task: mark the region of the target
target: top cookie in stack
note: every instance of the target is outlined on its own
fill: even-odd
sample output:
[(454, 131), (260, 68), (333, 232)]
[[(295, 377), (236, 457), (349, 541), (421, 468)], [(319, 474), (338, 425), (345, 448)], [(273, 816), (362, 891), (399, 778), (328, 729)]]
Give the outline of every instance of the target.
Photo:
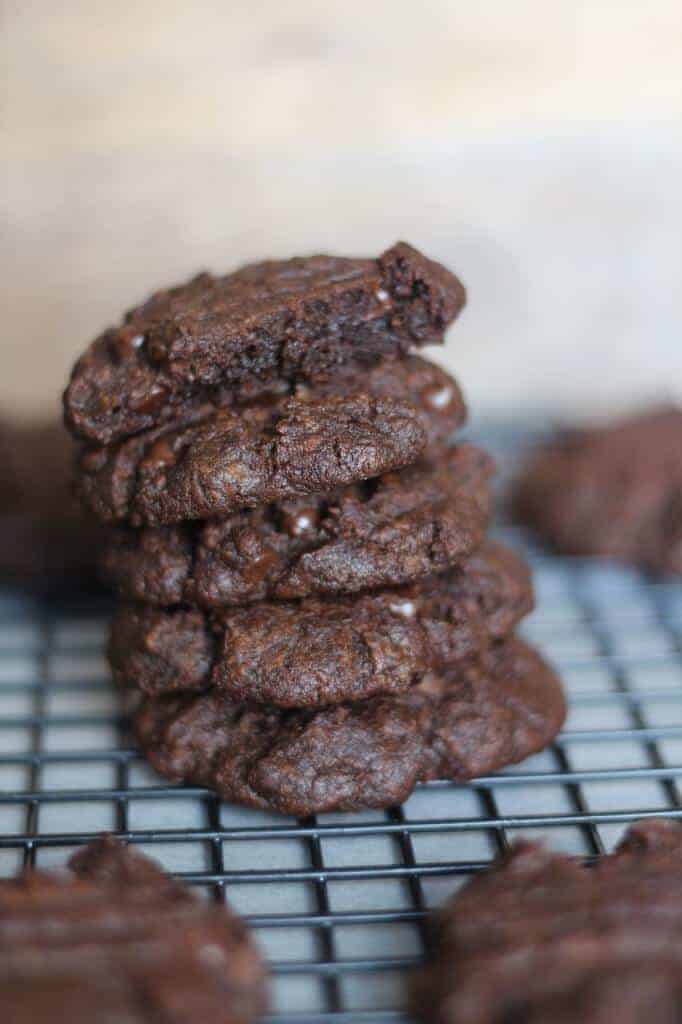
[(533, 601), (528, 571), (512, 554), (485, 541), (492, 461), (474, 446), (447, 444), (466, 417), (461, 391), (449, 374), (413, 354), (413, 348), (439, 341), (464, 304), (465, 290), (453, 274), (401, 242), (375, 260), (316, 257), (252, 265), (221, 279), (203, 274), (183, 286), (158, 293), (95, 341), (75, 366), (65, 397), (66, 423), (82, 443), (76, 481), (81, 498), (99, 519), (117, 526), (103, 563), (125, 601), (111, 629), (110, 657), (117, 681), (141, 695), (134, 725), (141, 743), (158, 770), (172, 778), (204, 782), (232, 800), (302, 814), (337, 808), (383, 806), (404, 798), (419, 778), (462, 777), (517, 759), (547, 743), (560, 724), (564, 708), (558, 683), (536, 655), (510, 635)]
[(65, 395), (65, 419), (74, 436), (93, 444), (107, 445), (174, 420), (184, 420), (205, 402), (220, 408), (261, 398), (291, 394), (297, 384), (315, 385), (344, 368), (358, 374), (383, 358), (404, 355), (413, 347), (441, 341), (443, 333), (465, 304), (464, 288), (453, 274), (401, 242), (375, 260), (323, 256), (257, 263), (220, 278), (203, 272), (187, 284), (155, 293), (148, 301), (128, 313), (121, 326), (104, 332), (77, 363)]

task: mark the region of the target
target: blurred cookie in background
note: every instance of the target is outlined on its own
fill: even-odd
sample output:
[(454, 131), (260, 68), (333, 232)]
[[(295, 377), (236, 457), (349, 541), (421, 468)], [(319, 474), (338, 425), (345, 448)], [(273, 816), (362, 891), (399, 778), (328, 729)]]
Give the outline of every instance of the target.
[(42, 589), (93, 584), (96, 580), (96, 562), (104, 537), (103, 527), (84, 518), (71, 486), (73, 446), (60, 420), (21, 423), (0, 417), (0, 583), (15, 582)]
[(536, 450), (522, 469), (511, 492), (511, 510), (516, 521), (533, 529), (558, 552), (579, 556), (599, 556), (630, 563), (652, 573), (682, 575), (682, 406), (669, 405), (654, 407), (611, 425), (561, 432)]
[(3, 1020), (15, 1024), (83, 1024), (89, 1022), (128, 1024), (248, 1024), (262, 1014), (268, 1005), (266, 971), (250, 931), (227, 905), (198, 900), (188, 888), (164, 873), (155, 861), (108, 835), (103, 835), (77, 850), (59, 872), (27, 869), (15, 878), (0, 880), (0, 942), (3, 951), (0, 990)]
[(615, 850), (588, 867), (583, 860), (547, 850), (540, 842), (519, 841), (488, 870), (475, 875), (433, 918), (429, 960), (415, 977), (410, 999), (415, 1019), (428, 1024), (594, 1024), (672, 1024), (680, 1019), (682, 940), (682, 892), (680, 888), (682, 829), (676, 821), (650, 818), (633, 823)]

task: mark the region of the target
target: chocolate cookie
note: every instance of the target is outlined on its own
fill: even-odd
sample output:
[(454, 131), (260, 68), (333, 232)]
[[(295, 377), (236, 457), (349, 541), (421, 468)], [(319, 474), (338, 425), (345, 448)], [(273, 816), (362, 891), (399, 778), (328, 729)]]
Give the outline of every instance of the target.
[[(311, 390), (307, 385), (297, 385), (292, 393), (258, 403), (220, 415), (209, 403), (186, 409), (183, 421), (141, 434), (109, 449), (86, 450), (81, 456), (78, 482), (80, 496), (98, 517), (106, 522), (128, 518), (132, 513), (131, 507), (138, 485), (137, 466), (162, 437), (176, 438), (179, 427), (187, 428), (216, 422), (231, 423), (230, 415), (244, 418), (246, 432), (252, 423), (254, 431), (261, 422), (264, 430), (288, 413), (290, 420), (295, 419), (298, 406), (291, 402), (321, 401), (325, 399), (349, 399), (347, 410), (352, 415), (359, 387), (364, 401), (366, 394), (388, 402), (381, 407), (389, 411), (392, 400), (409, 404), (411, 421), (418, 418), (430, 446), (446, 440), (465, 422), (466, 409), (462, 395), (454, 379), (429, 362), (415, 356), (381, 363), (366, 373), (360, 381), (339, 376)], [(339, 414), (335, 425), (344, 429), (343, 414)], [(335, 402), (331, 408), (339, 409), (342, 402)]]
[(220, 278), (204, 273), (182, 286), (155, 293), (147, 302), (128, 313), (122, 325), (107, 331), (93, 343), (77, 363), (64, 396), (66, 423), (75, 435), (97, 444), (108, 444), (178, 417), (198, 393), (222, 403), (221, 391), (227, 389), (239, 400), (276, 392), (293, 381), (316, 382), (345, 365), (368, 366), (382, 358), (406, 353), (410, 347), (438, 341), (464, 305), (465, 289), (453, 274), (402, 242), (375, 259), (345, 259), (327, 256), (257, 263)]
[(568, 856), (547, 852), (539, 843), (521, 842), (492, 870), (472, 880), (440, 913), (432, 962), (418, 974), (412, 1000), (415, 1017), (431, 1024), (521, 1024), (550, 1021), (560, 1024), (644, 1024), (671, 1024), (679, 1020), (682, 991), (682, 829), (678, 823), (651, 820), (633, 825), (614, 854), (602, 858), (590, 869)]
[(315, 594), (345, 593), (407, 583), (458, 565), (481, 544), (489, 513), (489, 478), (493, 470), (492, 460), (482, 451), (466, 443), (443, 452), (438, 458), (330, 494), (316, 495), (244, 511), (220, 520), (137, 530), (120, 528), (113, 533), (103, 559), (103, 574), (125, 599), (163, 606), (188, 603), (208, 609), (272, 598), (289, 599)]
[(92, 1021), (131, 1024), (169, 1024), (183, 1020), (214, 1024), (247, 1024), (266, 1010), (265, 972), (245, 925), (225, 907), (196, 901), (189, 891), (169, 878), (151, 861), (107, 836), (79, 850), (69, 861), (69, 873), (27, 872), (15, 880), (0, 880), (0, 999), (3, 1020), (15, 1024), (78, 1024)]
[(104, 530), (87, 521), (71, 492), (70, 481), (72, 474), (72, 443), (62, 425), (57, 421), (26, 425), (0, 420), (0, 579), (26, 583), (38, 588), (53, 587), (60, 584), (94, 582), (98, 555), (104, 539)]
[(82, 458), (80, 466), (80, 494), (103, 521), (128, 517), (132, 525), (156, 525), (229, 514), (240, 509), (332, 489), (369, 478), (416, 461), (427, 441), (414, 408), (405, 402), (358, 394), (348, 397), (305, 402), (291, 399), (282, 409), (254, 405), (238, 413), (224, 409), (199, 422), (162, 432), (153, 431), (124, 443), (117, 452), (102, 448)]
[(558, 551), (573, 555), (604, 556), (635, 564), (653, 572), (682, 575), (682, 408), (664, 407), (606, 428), (568, 432), (551, 441), (531, 458), (521, 475), (511, 500), (517, 519), (533, 528)]
[(123, 606), (114, 619), (108, 655), (118, 683), (152, 694), (214, 687), (236, 702), (250, 701), (282, 707), (318, 707), (367, 697), (374, 694), (402, 692), (417, 683), (426, 672), (479, 654), (489, 642), (507, 636), (532, 607), (532, 587), (527, 566), (509, 550), (490, 543), (459, 569), (404, 588), (369, 592), (352, 598), (307, 598), (300, 602), (259, 603), (206, 617), (198, 610), (164, 611), (142, 605)]
[(134, 728), (141, 747), (156, 771), (173, 781), (205, 785), (230, 801), (300, 816), (329, 811), (387, 807), (404, 801), (419, 780), (441, 779), (464, 780), (520, 760), (549, 744), (563, 722), (565, 707), (560, 685), (552, 671), (531, 648), (514, 638), (484, 654), (480, 660), (463, 663), (438, 675), (432, 674), (405, 695), (385, 696), (315, 711), (283, 711), (251, 704), (236, 704), (217, 691), (195, 696), (145, 698), (134, 716)]

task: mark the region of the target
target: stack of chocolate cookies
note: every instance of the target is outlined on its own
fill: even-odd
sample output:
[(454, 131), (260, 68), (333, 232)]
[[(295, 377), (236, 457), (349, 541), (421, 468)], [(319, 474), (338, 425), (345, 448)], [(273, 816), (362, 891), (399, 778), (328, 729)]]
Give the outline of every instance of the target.
[(134, 731), (149, 760), (164, 777), (208, 786), (231, 801), (302, 816), (329, 810), (388, 806), (403, 801), (420, 779), (465, 779), (520, 759), (548, 744), (561, 725), (565, 709), (559, 682), (537, 654), (512, 634), (533, 603), (529, 570), (512, 552), (485, 540), (492, 462), (482, 450), (451, 440), (466, 418), (460, 388), (447, 373), (412, 353), (422, 345), (439, 341), (464, 304), (465, 292), (456, 276), (401, 242), (375, 260), (321, 256), (252, 265), (220, 279), (204, 273), (183, 286), (157, 293), (94, 342), (77, 363), (65, 395), (66, 424), (82, 442), (76, 479), (81, 498), (100, 520), (117, 525), (103, 563), (124, 602), (113, 623), (109, 652), (115, 679), (134, 699)]

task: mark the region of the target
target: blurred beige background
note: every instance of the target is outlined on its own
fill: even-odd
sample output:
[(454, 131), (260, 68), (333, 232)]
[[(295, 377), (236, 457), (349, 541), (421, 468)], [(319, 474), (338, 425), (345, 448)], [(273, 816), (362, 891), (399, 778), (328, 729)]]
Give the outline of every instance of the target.
[(155, 287), (181, 279), (203, 266), (222, 271), (251, 258), (322, 250), (371, 255), (402, 236), (451, 264), (469, 286), (470, 304), (440, 358), (459, 374), (476, 409), (485, 415), (568, 415), (579, 410), (601, 411), (681, 390), (680, 285), (682, 266), (682, 5), (678, 0), (565, 2), (561, 0), (420, 0), (346, 0), (342, 3), (272, 0), (179, 3), (175, 0), (120, 0), (116, 5), (80, 0), (3, 0), (1, 37), (3, 185), (1, 406), (27, 413), (53, 408), (73, 357), (93, 335)]

